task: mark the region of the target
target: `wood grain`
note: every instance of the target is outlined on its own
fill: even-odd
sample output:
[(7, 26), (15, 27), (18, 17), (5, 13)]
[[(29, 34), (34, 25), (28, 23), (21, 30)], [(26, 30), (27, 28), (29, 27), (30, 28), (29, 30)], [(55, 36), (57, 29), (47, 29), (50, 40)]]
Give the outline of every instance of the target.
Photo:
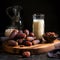
[(21, 46), (13, 46), (15, 47), (9, 46), (5, 43), (4, 42), (3, 47), (4, 51), (11, 53), (13, 53), (20, 54), (22, 50), (23, 51), (27, 51), (27, 50), (31, 52), (31, 54), (36, 54), (45, 53), (50, 51), (54, 49), (55, 49), (55, 45), (59, 43), (60, 43), (60, 41), (56, 39), (53, 43), (48, 43), (40, 44), (29, 46), (19, 47)]

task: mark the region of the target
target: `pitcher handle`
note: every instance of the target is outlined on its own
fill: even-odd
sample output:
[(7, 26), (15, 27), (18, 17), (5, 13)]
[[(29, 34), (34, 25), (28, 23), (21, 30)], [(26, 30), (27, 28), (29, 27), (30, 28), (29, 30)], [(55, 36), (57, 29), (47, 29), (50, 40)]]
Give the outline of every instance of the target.
[(12, 18), (9, 13), (9, 11), (8, 13), (9, 9), (13, 8), (12, 7), (8, 7), (6, 10), (7, 15), (12, 19)]

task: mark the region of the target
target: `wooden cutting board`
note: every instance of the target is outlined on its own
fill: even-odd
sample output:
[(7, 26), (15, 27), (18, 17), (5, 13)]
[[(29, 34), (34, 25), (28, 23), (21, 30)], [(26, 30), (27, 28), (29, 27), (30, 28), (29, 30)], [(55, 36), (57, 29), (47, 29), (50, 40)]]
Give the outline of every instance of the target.
[(21, 46), (13, 46), (15, 47), (9, 46), (5, 43), (4, 42), (3, 47), (4, 51), (11, 53), (19, 54), (23, 51), (30, 51), (32, 55), (33, 54), (36, 54), (45, 53), (54, 49), (55, 49), (55, 44), (56, 46), (59, 42), (60, 44), (60, 40), (56, 39), (53, 43), (48, 43), (40, 44), (29, 46), (19, 47)]

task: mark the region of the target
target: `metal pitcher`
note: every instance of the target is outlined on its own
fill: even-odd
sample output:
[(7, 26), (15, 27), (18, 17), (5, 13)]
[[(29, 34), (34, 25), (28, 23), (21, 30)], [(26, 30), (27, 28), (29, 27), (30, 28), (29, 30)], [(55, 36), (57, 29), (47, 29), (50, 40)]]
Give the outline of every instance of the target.
[(21, 29), (22, 28), (22, 24), (21, 17), (20, 13), (22, 9), (22, 7), (18, 5), (14, 6), (12, 6), (7, 8), (6, 11), (7, 14), (11, 20), (11, 25), (7, 28), (12, 28)]

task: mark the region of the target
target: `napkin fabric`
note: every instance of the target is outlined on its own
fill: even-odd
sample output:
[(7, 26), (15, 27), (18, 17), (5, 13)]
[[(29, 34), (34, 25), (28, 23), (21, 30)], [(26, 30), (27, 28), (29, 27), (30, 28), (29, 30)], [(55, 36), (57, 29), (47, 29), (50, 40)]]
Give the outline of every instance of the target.
[(55, 49), (49, 52), (47, 53), (49, 54), (47, 54), (49, 58), (59, 58), (60, 60), (60, 43), (59, 43), (55, 45)]

